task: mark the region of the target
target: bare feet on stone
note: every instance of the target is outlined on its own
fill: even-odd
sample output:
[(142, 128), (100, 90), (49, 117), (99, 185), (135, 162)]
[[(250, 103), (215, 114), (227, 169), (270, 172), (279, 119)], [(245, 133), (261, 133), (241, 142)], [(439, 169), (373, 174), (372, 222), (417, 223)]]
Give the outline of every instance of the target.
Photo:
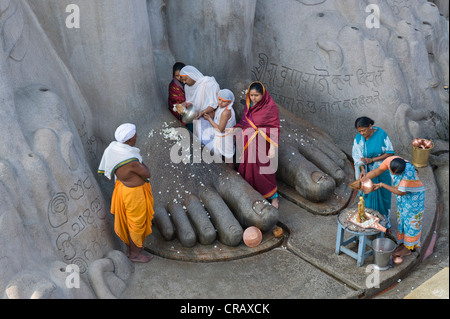
[(393, 255), (393, 261), (395, 264), (399, 264), (403, 262), (403, 257), (411, 255), (411, 250), (410, 250), (402, 244), (395, 249), (392, 255)]
[(402, 244), (396, 248), (393, 253), (394, 256), (397, 256), (402, 257), (407, 256), (411, 254), (411, 250), (410, 250), (405, 246)]
[(137, 254), (128, 256), (130, 257), (129, 258), (132, 262), (139, 263), (146, 263), (150, 262), (153, 258), (155, 256), (151, 255), (148, 255), (140, 253)]
[(275, 207), (277, 210), (279, 207), (279, 200), (278, 198), (274, 198), (271, 203), (273, 207)]

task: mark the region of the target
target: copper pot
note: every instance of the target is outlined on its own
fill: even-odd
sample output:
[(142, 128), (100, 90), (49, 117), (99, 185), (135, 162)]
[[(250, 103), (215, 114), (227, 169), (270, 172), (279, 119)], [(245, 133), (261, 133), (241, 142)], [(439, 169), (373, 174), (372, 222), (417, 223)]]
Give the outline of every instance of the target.
[(433, 147), (433, 142), (430, 140), (423, 140), (423, 144), (425, 148), (425, 149), (429, 149)]
[(260, 230), (256, 227), (255, 226), (251, 226), (246, 229), (243, 234), (243, 240), (245, 244), (249, 247), (254, 247), (258, 246), (261, 242), (262, 238), (262, 234)]
[(374, 187), (372, 180), (368, 178), (361, 182), (361, 190), (362, 190), (364, 194), (368, 194), (373, 191)]
[(418, 147), (422, 144), (422, 140), (419, 138), (414, 138), (412, 142), (412, 144), (414, 147)]

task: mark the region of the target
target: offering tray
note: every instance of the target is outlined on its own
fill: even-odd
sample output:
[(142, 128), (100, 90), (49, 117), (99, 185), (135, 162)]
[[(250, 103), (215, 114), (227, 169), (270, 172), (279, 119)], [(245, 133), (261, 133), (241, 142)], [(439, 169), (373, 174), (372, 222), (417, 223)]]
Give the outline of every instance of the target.
[[(383, 232), (378, 229), (370, 228), (364, 228), (355, 223), (350, 221), (351, 217), (354, 216), (357, 211), (356, 206), (351, 208), (347, 208), (341, 211), (338, 215), (338, 222), (345, 230), (355, 234), (360, 234), (362, 233), (368, 235), (376, 235)], [(365, 207), (365, 213), (373, 216), (379, 218), (379, 222), (384, 228), (387, 222), (385, 217), (379, 212), (370, 208)]]
[(348, 218), (348, 221), (362, 228), (366, 229), (370, 228), (371, 229), (375, 229), (384, 232), (386, 232), (386, 228), (381, 225), (380, 226), (379, 220), (380, 222), (380, 218), (375, 216), (371, 214), (365, 208), (365, 213), (368, 218), (369, 219), (365, 221), (361, 223), (360, 224), (357, 220), (358, 212), (356, 211), (353, 215)]

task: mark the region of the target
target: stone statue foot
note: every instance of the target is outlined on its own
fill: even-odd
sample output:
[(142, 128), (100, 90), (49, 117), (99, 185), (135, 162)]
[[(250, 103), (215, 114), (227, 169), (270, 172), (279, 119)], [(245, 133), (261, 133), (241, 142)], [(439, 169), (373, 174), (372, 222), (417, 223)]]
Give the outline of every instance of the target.
[[(206, 148), (200, 149), (198, 141), (175, 120), (171, 119), (140, 135), (142, 137), (140, 147), (144, 160), (153, 172), (159, 171), (159, 176), (152, 176), (151, 181), (155, 201), (154, 232), (144, 244), (147, 250), (155, 254), (171, 258), (190, 260), (213, 258), (220, 258), (205, 247), (221, 245), (222, 256), (233, 259), (222, 252), (230, 247), (243, 247), (242, 237), (245, 227), (257, 226), (274, 244), (278, 244), (270, 232), (278, 221), (278, 210), (266, 200), (243, 179), (235, 170), (211, 157)], [(353, 170), (346, 156), (325, 133), (282, 109), (280, 113), (282, 131), (279, 150), (279, 165), (277, 174), (280, 193), (314, 213), (327, 214), (335, 213), (344, 207), (350, 199), (352, 192), (348, 185), (353, 181)]]
[(291, 113), (282, 107), (279, 107), (280, 113), (280, 122), (281, 130), (279, 148), (279, 159), (277, 177), (279, 184), (279, 192), (286, 197), (309, 211), (319, 214), (333, 214), (345, 207), (353, 194), (348, 185), (353, 181), (353, 169), (346, 155), (338, 148), (330, 137), (320, 129), (314, 126)]
[[(239, 258), (249, 253), (248, 248), (242, 243), (243, 230), (250, 226), (256, 226), (266, 234), (260, 248), (266, 249), (278, 245), (282, 239), (276, 239), (270, 232), (278, 221), (278, 211), (243, 179), (236, 171), (219, 160), (210, 162), (205, 148), (199, 153), (191, 144), (192, 136), (174, 120), (162, 123), (159, 129), (154, 129), (141, 135), (145, 135), (139, 146), (146, 163), (152, 172), (157, 172), (161, 175), (153, 176), (150, 180), (155, 201), (154, 210), (155, 210), (153, 231), (144, 244), (145, 249), (154, 254), (165, 257), (186, 260), (221, 260)], [(234, 252), (230, 254), (230, 247), (237, 247)], [(181, 137), (187, 138), (188, 144), (184, 143)], [(154, 158), (149, 154), (157, 154)]]
[(119, 298), (129, 283), (134, 270), (134, 266), (130, 259), (121, 252), (116, 250), (111, 250), (104, 257), (93, 262), (89, 268), (88, 273), (88, 278), (93, 290), (98, 298), (103, 299), (114, 299)]

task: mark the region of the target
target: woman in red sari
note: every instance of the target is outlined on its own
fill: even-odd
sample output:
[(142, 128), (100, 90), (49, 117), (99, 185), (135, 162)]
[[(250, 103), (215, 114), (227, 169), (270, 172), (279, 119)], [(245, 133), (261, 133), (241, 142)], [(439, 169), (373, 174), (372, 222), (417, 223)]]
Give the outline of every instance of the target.
[(181, 80), (180, 71), (185, 65), (184, 63), (180, 62), (176, 62), (173, 66), (173, 78), (169, 85), (168, 104), (169, 109), (174, 116), (184, 125), (186, 125), (182, 120), (182, 116), (178, 112), (173, 110), (174, 104), (180, 104), (186, 101), (185, 96), (184, 85)]
[(278, 107), (264, 87), (262, 83), (256, 81), (252, 83), (247, 91), (246, 98), (246, 104), (241, 121), (234, 126), (242, 129), (241, 136), (237, 141), (237, 145), (240, 146), (241, 155), (240, 159), (239, 172), (249, 184), (265, 198), (271, 201), (272, 205), (277, 208), (279, 204), (275, 171), (272, 161), (275, 157), (278, 144), (280, 129), (280, 124)]

